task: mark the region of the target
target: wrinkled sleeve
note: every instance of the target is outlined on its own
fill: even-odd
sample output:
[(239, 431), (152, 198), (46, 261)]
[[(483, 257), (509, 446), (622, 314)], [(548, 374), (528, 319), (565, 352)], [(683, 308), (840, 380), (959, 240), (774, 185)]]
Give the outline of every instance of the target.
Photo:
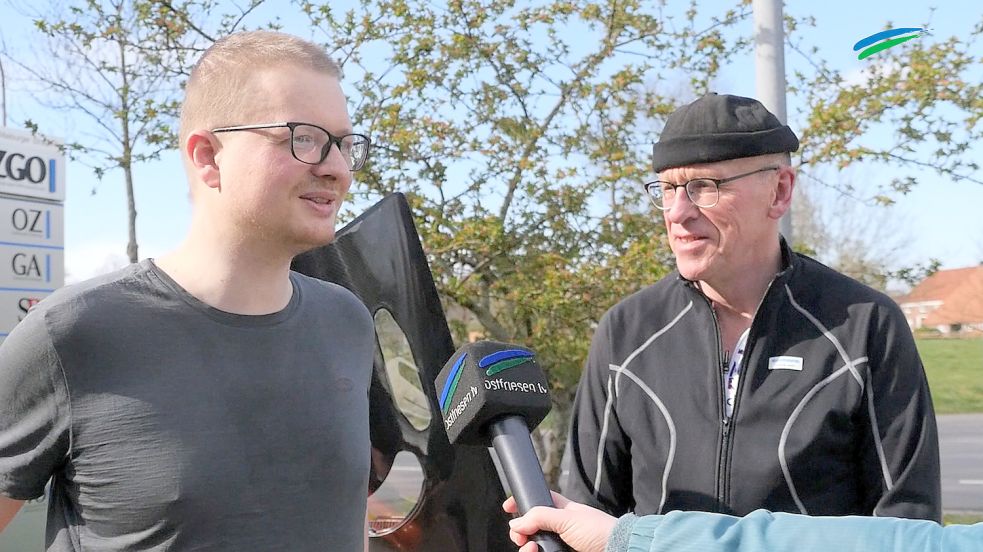
[(893, 305), (880, 305), (880, 312), (868, 338), (868, 359), (865, 391), (866, 412), (860, 416), (862, 441), (859, 448), (866, 509), (876, 516), (924, 519), (941, 521), (941, 484), (938, 434), (933, 406), (924, 369), (912, 336), (901, 311)]
[(20, 501), (40, 497), (48, 480), (68, 456), (70, 444), (70, 418), (68, 394), (64, 375), (45, 326), (43, 312), (33, 311), (19, 323), (0, 346), (0, 494)]
[(572, 410), (571, 424), (563, 461), (563, 472), (560, 483), (562, 493), (575, 501), (587, 504), (613, 515), (621, 515), (633, 509), (632, 474), (629, 439), (623, 431), (615, 409), (616, 401), (612, 386), (614, 374), (609, 368), (611, 361), (611, 313), (603, 317), (595, 333), (586, 365), (579, 384)]
[(933, 521), (852, 516), (844, 517), (814, 517), (757, 510), (742, 518), (704, 512), (674, 512), (664, 515), (654, 515), (626, 520), (630, 534), (628, 543), (617, 548), (609, 545), (606, 552), (802, 552), (834, 550), (838, 552), (980, 552), (983, 548), (983, 523), (969, 526), (954, 525), (943, 527)]

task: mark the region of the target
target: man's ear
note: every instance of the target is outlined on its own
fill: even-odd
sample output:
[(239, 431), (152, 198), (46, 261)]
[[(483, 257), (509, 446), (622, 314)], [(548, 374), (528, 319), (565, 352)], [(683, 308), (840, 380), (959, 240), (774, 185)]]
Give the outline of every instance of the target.
[(198, 130), (191, 133), (185, 140), (184, 147), (192, 174), (198, 180), (209, 188), (220, 189), (221, 183), (220, 171), (217, 161), (217, 156), (222, 146), (213, 133), (203, 130)]
[(796, 178), (795, 169), (790, 166), (784, 165), (778, 167), (778, 182), (768, 212), (768, 216), (776, 220), (781, 218), (790, 208)]

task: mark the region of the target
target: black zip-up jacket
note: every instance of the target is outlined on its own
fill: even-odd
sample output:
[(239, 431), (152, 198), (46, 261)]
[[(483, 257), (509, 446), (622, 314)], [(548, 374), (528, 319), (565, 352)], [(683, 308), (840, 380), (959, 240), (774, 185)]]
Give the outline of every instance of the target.
[(631, 510), (640, 515), (680, 510), (701, 510), (743, 515), (759, 508), (812, 515), (870, 515), (941, 520), (940, 470), (936, 421), (924, 371), (910, 331), (898, 306), (889, 298), (805, 256), (792, 253), (782, 241), (784, 270), (771, 283), (750, 327), (732, 417), (725, 417), (722, 379), (725, 373), (718, 326), (709, 299), (676, 272), (618, 303), (600, 320), (576, 397), (561, 486), (566, 496), (618, 515)]

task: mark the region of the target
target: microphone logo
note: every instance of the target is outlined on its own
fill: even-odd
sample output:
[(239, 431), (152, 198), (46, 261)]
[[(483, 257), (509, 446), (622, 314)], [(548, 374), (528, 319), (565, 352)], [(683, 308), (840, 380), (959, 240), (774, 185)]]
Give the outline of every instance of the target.
[(486, 376), (491, 376), (511, 368), (524, 364), (533, 360), (534, 354), (528, 351), (517, 349), (511, 349), (496, 352), (486, 356), (478, 362), (478, 367), (486, 369)]

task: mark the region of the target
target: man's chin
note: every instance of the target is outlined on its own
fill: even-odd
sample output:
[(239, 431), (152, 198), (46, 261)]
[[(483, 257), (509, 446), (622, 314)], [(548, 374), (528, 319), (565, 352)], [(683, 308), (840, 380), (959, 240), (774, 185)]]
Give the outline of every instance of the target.
[(319, 239), (313, 240), (305, 244), (307, 250), (315, 249), (329, 245), (335, 241), (335, 236), (333, 233), (329, 236), (325, 237)]
[(295, 240), (293, 249), (296, 251), (296, 255), (328, 245), (334, 242), (336, 235), (333, 230), (329, 233), (320, 233), (301, 236), (297, 236)]
[(704, 280), (707, 272), (707, 266), (701, 262), (686, 260), (681, 261), (677, 259), (677, 270), (682, 277), (691, 281), (699, 281)]

